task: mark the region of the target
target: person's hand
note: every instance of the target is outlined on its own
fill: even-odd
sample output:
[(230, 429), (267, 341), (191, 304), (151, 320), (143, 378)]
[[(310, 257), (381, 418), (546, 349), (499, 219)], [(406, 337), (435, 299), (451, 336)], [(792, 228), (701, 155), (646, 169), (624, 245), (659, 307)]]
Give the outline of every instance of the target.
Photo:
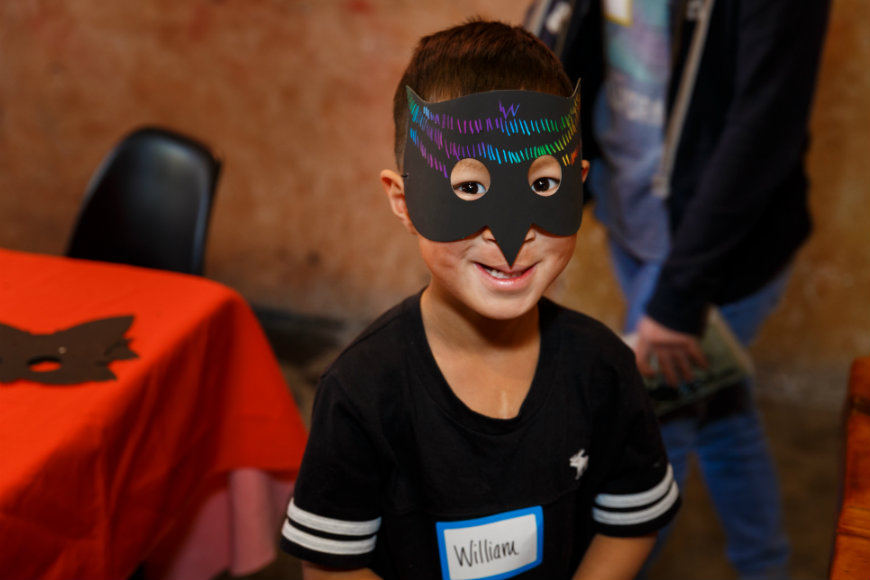
[(658, 368), (670, 386), (677, 387), (682, 380), (688, 381), (692, 379), (692, 364), (706, 369), (707, 362), (697, 338), (693, 335), (673, 330), (644, 315), (637, 326), (634, 349), (639, 370), (645, 376), (655, 375), (656, 369), (650, 364), (653, 356), (658, 362)]

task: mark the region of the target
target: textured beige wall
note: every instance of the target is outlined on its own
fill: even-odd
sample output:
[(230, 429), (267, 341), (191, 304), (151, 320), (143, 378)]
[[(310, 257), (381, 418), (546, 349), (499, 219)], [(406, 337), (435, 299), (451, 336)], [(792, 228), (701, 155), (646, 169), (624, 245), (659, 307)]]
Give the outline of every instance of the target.
[[(811, 182), (811, 205), (815, 221), (814, 234), (798, 256), (791, 285), (779, 311), (764, 328), (754, 352), (760, 363), (779, 367), (778, 373), (783, 376), (789, 368), (792, 375), (782, 377), (780, 387), (810, 401), (817, 397), (824, 399), (827, 391), (843, 389), (850, 362), (855, 356), (870, 353), (870, 74), (870, 5), (863, 0), (834, 0), (811, 126), (813, 138), (808, 163)], [(834, 383), (827, 382), (823, 369), (830, 369)]]
[[(392, 166), (390, 100), (396, 81), (418, 37), (476, 14), (519, 23), (527, 0), (447, 0), (427, 3), (414, 0), (142, 0), (138, 2), (4, 0), (0, 10), (0, 247), (62, 254), (87, 179), (104, 154), (124, 132), (143, 123), (162, 123), (206, 140), (223, 156), (225, 163), (212, 222), (207, 259), (207, 275), (234, 287), (255, 303), (362, 322), (423, 284), (427, 278), (412, 239), (391, 216), (376, 177), (379, 169)], [(836, 0), (813, 121), (814, 139), (810, 160), (817, 231), (796, 264), (793, 282), (781, 311), (773, 317), (754, 351), (761, 364), (775, 368), (836, 369), (844, 376), (848, 360), (870, 350), (870, 238), (870, 170), (870, 90), (868, 86), (870, 11), (864, 0)], [(623, 309), (606, 259), (601, 228), (588, 217), (582, 228), (577, 255), (554, 292), (558, 299), (616, 325)]]

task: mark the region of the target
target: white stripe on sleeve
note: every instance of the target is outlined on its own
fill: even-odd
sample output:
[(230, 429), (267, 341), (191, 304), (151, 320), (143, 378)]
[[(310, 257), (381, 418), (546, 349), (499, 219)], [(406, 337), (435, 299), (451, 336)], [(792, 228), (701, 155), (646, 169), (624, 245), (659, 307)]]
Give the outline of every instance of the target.
[(376, 542), (376, 536), (359, 540), (338, 540), (319, 537), (293, 527), (289, 522), (285, 520), (282, 531), (284, 537), (298, 545), (318, 552), (344, 556), (365, 554), (374, 550)]
[(649, 505), (661, 499), (664, 495), (670, 491), (671, 484), (673, 481), (673, 473), (671, 465), (668, 464), (667, 470), (662, 480), (654, 487), (644, 492), (633, 494), (599, 494), (595, 499), (595, 503), (600, 506), (606, 508), (615, 508), (622, 509)]
[(364, 521), (341, 520), (317, 515), (299, 508), (291, 498), (287, 511), (287, 517), (291, 520), (313, 530), (324, 533), (354, 536), (366, 536), (376, 533), (380, 527), (381, 518)]
[(593, 518), (600, 523), (614, 525), (632, 525), (644, 523), (655, 519), (663, 514), (674, 505), (679, 496), (678, 489), (676, 483), (672, 481), (670, 488), (666, 495), (653, 505), (644, 509), (631, 511), (616, 512), (597, 508), (593, 508)]

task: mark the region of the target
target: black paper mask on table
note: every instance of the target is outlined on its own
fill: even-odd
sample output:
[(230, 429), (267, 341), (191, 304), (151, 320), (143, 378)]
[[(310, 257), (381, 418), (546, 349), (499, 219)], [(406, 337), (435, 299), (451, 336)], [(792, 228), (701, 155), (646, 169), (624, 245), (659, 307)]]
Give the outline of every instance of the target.
[[(10, 382), (21, 379), (52, 385), (66, 385), (94, 381), (105, 381), (115, 379), (115, 375), (107, 365), (114, 360), (137, 358), (137, 354), (128, 348), (129, 340), (123, 336), (132, 323), (134, 316), (122, 316), (91, 321), (51, 334), (36, 334), (0, 323), (0, 382)], [(40, 364), (48, 364), (49, 368), (42, 371)]]
[[(484, 92), (435, 103), (427, 102), (406, 86), (410, 118), (404, 153), (404, 181), (406, 202), (412, 223), (419, 233), (430, 240), (440, 242), (456, 241), (489, 227), (508, 263), (513, 264), (530, 227), (534, 225), (553, 235), (567, 236), (577, 232), (582, 218), (582, 162), (579, 122), (579, 85), (571, 97), (517, 90)], [(478, 200), (461, 199), (453, 190), (450, 177), (454, 167), (461, 159), (474, 159), (484, 164), (490, 175), (490, 187)], [(529, 184), (529, 168), (537, 158), (548, 155), (554, 157), (561, 167), (561, 180), (557, 192), (548, 196), (538, 195)]]

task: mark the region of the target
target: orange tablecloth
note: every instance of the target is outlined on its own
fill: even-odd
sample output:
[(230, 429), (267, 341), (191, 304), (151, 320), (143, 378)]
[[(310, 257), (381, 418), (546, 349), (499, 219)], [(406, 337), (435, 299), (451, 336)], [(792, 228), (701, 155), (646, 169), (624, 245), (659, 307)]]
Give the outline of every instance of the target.
[[(0, 383), (0, 578), (126, 578), (141, 563), (155, 557), (164, 568), (173, 564), (158, 553), (170, 538), (183, 544), (185, 531), (197, 529), (197, 512), (219, 497), (231, 497), (233, 478), (262, 473), (291, 482), (300, 463), (307, 434), (266, 338), (247, 304), (236, 292), (210, 280), (186, 275), (0, 249), (0, 323), (38, 334), (47, 334), (96, 319), (131, 314), (135, 319), (125, 335), (138, 358), (112, 361), (108, 366), (118, 379), (55, 387), (25, 380)], [(246, 497), (235, 496), (230, 511), (244, 514)], [(263, 505), (262, 498), (253, 498), (251, 510)]]

